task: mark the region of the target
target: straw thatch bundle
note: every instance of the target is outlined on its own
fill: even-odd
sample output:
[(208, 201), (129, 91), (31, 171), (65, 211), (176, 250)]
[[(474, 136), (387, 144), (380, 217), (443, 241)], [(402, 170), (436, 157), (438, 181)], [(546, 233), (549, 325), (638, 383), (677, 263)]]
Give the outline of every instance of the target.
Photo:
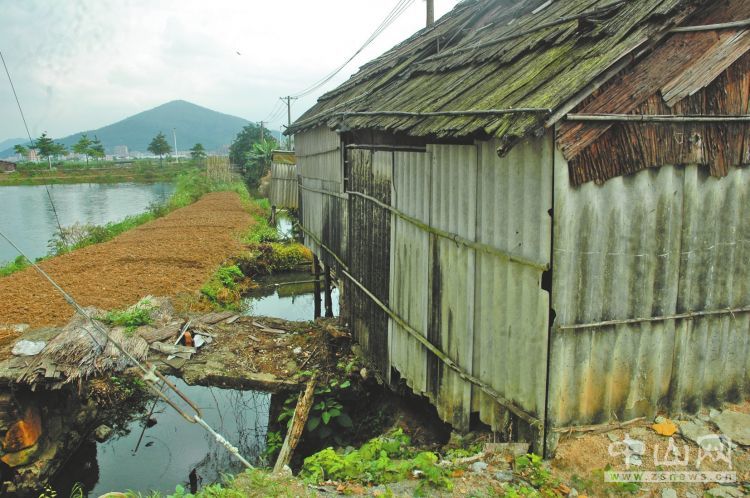
[[(48, 343), (46, 347), (39, 354), (33, 358), (33, 362), (18, 381), (32, 385), (45, 380), (52, 383), (54, 388), (76, 381), (80, 383), (84, 380), (105, 372), (109, 374), (119, 372), (132, 366), (131, 361), (114, 346), (113, 341), (117, 342), (131, 355), (139, 361), (145, 360), (148, 352), (148, 343), (138, 335), (129, 333), (122, 327), (109, 328), (105, 324), (98, 322), (109, 334), (109, 340), (102, 335), (89, 320), (77, 313), (72, 320), (64, 327), (61, 333)], [(87, 313), (92, 316), (97, 316), (102, 313), (94, 308), (86, 308)]]

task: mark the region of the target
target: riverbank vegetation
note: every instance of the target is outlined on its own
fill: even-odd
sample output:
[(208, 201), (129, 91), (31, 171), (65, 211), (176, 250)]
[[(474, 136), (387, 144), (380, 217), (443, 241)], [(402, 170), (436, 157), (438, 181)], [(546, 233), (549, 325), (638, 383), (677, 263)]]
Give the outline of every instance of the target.
[[(207, 177), (198, 170), (193, 169), (182, 172), (176, 179), (174, 193), (166, 203), (153, 205), (145, 212), (137, 215), (129, 216), (118, 222), (114, 222), (103, 225), (84, 225), (78, 224), (58, 230), (53, 239), (49, 243), (50, 254), (40, 260), (59, 255), (94, 244), (108, 241), (127, 231), (166, 215), (175, 210), (190, 205), (209, 192), (230, 191), (237, 193), (246, 204), (250, 204), (250, 198), (244, 183), (239, 180), (228, 182), (215, 181)], [(8, 276), (27, 267), (29, 263), (20, 257), (14, 261), (0, 267), (0, 277)]]
[(25, 162), (17, 164), (17, 171), (13, 173), (0, 174), (0, 186), (42, 185), (47, 184), (106, 183), (119, 183), (126, 182), (149, 183), (171, 181), (181, 174), (198, 169), (202, 165), (201, 161), (193, 160), (180, 163), (170, 163), (160, 166), (158, 162), (149, 159), (118, 162), (107, 162), (93, 161), (88, 163), (84, 162), (70, 161), (54, 163), (53, 169), (49, 169), (46, 163)]

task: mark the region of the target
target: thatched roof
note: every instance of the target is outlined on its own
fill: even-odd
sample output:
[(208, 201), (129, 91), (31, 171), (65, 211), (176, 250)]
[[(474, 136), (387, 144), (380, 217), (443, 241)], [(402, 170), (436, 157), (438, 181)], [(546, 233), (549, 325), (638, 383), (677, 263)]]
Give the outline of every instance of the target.
[[(293, 133), (323, 124), (348, 130), (368, 129), (419, 137), (444, 138), (500, 138), (506, 150), (526, 136), (537, 133), (557, 121), (635, 57), (652, 49), (668, 37), (671, 28), (691, 23), (691, 17), (707, 6), (728, 3), (724, 1), (688, 0), (523, 0), (465, 0), (431, 27), (424, 29), (365, 66), (347, 82), (325, 95), (290, 128)], [(380, 113), (385, 111), (414, 112), (504, 110), (532, 107), (535, 111), (502, 114), (443, 116), (414, 116)]]
[[(33, 357), (32, 362), (18, 381), (31, 385), (44, 381), (59, 384), (78, 382), (105, 373), (109, 374), (120, 372), (133, 365), (113, 344), (114, 340), (137, 360), (142, 361), (147, 357), (149, 346), (146, 340), (136, 334), (128, 333), (124, 327), (109, 328), (106, 324), (99, 322), (104, 329), (109, 331), (110, 341), (105, 340), (89, 320), (78, 313), (63, 329), (61, 333), (48, 343), (41, 353)], [(85, 310), (92, 316), (98, 316), (102, 313), (93, 307)]]

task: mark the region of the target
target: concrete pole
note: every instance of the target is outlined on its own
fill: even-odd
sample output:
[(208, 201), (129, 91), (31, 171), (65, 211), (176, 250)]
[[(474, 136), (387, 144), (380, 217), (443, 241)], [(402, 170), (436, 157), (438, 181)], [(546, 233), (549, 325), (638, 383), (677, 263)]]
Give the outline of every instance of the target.
[(426, 16), (426, 26), (429, 27), (433, 25), (434, 23), (434, 0), (426, 0), (426, 4), (427, 9)]

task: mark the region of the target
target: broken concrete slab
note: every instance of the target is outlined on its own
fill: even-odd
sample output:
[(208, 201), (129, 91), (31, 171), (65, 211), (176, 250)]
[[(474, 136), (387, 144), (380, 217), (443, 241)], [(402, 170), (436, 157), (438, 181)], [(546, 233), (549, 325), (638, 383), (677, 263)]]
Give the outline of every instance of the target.
[(697, 444), (707, 450), (704, 438), (715, 434), (704, 424), (700, 424), (693, 421), (682, 421), (678, 423), (680, 434), (685, 438)]
[(720, 486), (707, 490), (706, 493), (709, 496), (720, 498), (741, 498), (745, 496), (743, 492), (736, 488), (728, 486)]
[(750, 446), (750, 415), (742, 413), (725, 410), (718, 415), (712, 418), (713, 422), (718, 426), (721, 432), (732, 440), (732, 442), (745, 446)]

